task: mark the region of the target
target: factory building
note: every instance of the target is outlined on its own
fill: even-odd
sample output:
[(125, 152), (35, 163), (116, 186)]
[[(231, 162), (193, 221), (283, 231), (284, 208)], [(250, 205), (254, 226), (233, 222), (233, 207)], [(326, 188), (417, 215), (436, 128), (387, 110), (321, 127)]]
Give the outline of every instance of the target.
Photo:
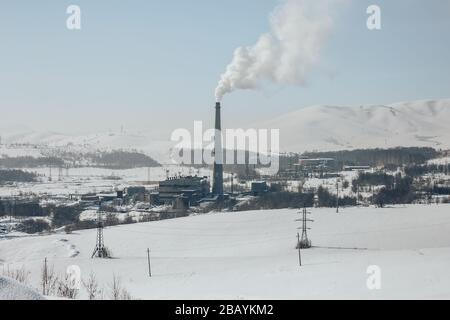
[(337, 169), (336, 167), (336, 163), (335, 159), (331, 158), (301, 158), (296, 166), (298, 171), (303, 172), (315, 174), (321, 174), (332, 171)]
[(269, 191), (269, 188), (266, 182), (264, 181), (255, 181), (257, 182), (252, 182), (251, 187), (251, 194), (254, 196), (260, 196)]
[(170, 178), (164, 181), (159, 182), (159, 201), (168, 204), (172, 204), (181, 196), (186, 199), (190, 205), (197, 205), (201, 199), (206, 197), (210, 191), (210, 184), (207, 178), (208, 177), (188, 176), (186, 177), (182, 177)]
[(198, 205), (202, 200), (209, 201), (208, 199), (215, 201), (219, 200), (223, 200), (224, 196), (223, 177), (223, 149), (221, 131), (221, 105), (218, 101), (215, 106), (215, 124), (214, 153), (215, 155), (213, 171), (212, 192), (210, 193), (211, 186), (207, 177), (203, 177), (193, 176), (170, 178), (164, 181), (159, 182), (158, 203), (171, 204), (176, 208), (184, 210), (186, 207)]
[(356, 171), (358, 172), (363, 171), (367, 171), (371, 169), (371, 167), (369, 166), (363, 166), (359, 165), (361, 166), (344, 166), (343, 169), (345, 171)]

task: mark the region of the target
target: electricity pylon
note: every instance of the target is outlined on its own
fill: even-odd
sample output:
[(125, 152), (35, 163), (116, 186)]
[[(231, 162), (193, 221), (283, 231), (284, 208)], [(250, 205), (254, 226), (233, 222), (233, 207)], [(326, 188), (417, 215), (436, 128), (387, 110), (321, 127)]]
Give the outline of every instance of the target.
[(97, 212), (97, 233), (96, 246), (91, 257), (92, 258), (96, 257), (99, 258), (109, 258), (109, 254), (108, 251), (104, 245), (104, 241), (103, 232), (104, 226), (101, 213), (101, 199), (99, 202), (99, 208)]
[(297, 229), (302, 229), (302, 233), (301, 237), (298, 242), (297, 247), (298, 248), (306, 249), (307, 248), (311, 248), (312, 244), (308, 237), (307, 229), (308, 230), (312, 229), (307, 226), (308, 221), (309, 222), (313, 222), (315, 220), (309, 219), (306, 217), (312, 213), (308, 211), (307, 210), (305, 206), (300, 213), (302, 214), (302, 219), (298, 219), (295, 221), (301, 221), (302, 223), (302, 227)]

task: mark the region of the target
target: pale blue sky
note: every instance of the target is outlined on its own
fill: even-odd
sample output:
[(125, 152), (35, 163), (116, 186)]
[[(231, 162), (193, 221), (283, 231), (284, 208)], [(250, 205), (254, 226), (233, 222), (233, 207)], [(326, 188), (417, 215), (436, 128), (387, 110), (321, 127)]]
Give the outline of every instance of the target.
[[(100, 0), (43, 0), (37, 1), (13, 0), (0, 3), (0, 34), (1, 44), (0, 67), (0, 128), (13, 124), (21, 124), (36, 129), (76, 132), (96, 131), (109, 129), (118, 130), (122, 124), (127, 128), (145, 128), (165, 133), (176, 127), (191, 127), (194, 120), (212, 121), (215, 88), (220, 75), (230, 61), (235, 47), (254, 44), (260, 34), (268, 31), (268, 15), (277, 4), (278, 0), (144, 0), (140, 1)], [(450, 98), (450, 0), (398, 0), (380, 1), (353, 0), (338, 10), (332, 35), (324, 49), (319, 64), (311, 74), (306, 87), (268, 85), (263, 91), (239, 91), (225, 97), (223, 118), (226, 126), (235, 127), (262, 120), (309, 105), (322, 104), (344, 105), (383, 104), (408, 100)], [(82, 31), (70, 31), (65, 28), (66, 9), (69, 4), (78, 4), (82, 11)], [(366, 9), (372, 3), (382, 7), (382, 31), (369, 31), (366, 27)]]

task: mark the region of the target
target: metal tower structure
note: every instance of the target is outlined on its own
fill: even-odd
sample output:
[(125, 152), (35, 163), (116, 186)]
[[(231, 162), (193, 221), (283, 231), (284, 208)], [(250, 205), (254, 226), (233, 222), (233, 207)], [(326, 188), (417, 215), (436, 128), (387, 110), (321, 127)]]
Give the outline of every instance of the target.
[(300, 213), (302, 214), (302, 219), (297, 219), (297, 221), (301, 221), (302, 223), (302, 227), (297, 229), (302, 229), (302, 234), (298, 241), (297, 248), (301, 248), (303, 249), (307, 248), (311, 248), (312, 244), (308, 237), (307, 230), (308, 230), (312, 229), (307, 226), (308, 221), (309, 222), (313, 222), (314, 220), (309, 219), (306, 217), (312, 213), (308, 211), (307, 210), (305, 206)]
[(91, 257), (92, 258), (96, 257), (99, 258), (109, 258), (109, 254), (105, 246), (104, 245), (104, 241), (103, 232), (104, 226), (101, 211), (101, 199), (99, 202), (99, 209), (97, 212), (97, 233), (96, 246)]

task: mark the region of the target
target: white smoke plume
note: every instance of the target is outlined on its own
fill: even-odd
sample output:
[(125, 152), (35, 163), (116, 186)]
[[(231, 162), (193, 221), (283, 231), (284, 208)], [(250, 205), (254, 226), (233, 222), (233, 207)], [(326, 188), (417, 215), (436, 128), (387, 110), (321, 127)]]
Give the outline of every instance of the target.
[(270, 32), (263, 34), (253, 46), (241, 47), (236, 49), (231, 63), (227, 66), (226, 71), (222, 75), (215, 93), (217, 101), (221, 101), (224, 95), (239, 89), (257, 89), (266, 81), (284, 85), (288, 84), (303, 85), (310, 70), (318, 61), (321, 50), (332, 28), (331, 6), (340, 0), (285, 0), (270, 14)]

